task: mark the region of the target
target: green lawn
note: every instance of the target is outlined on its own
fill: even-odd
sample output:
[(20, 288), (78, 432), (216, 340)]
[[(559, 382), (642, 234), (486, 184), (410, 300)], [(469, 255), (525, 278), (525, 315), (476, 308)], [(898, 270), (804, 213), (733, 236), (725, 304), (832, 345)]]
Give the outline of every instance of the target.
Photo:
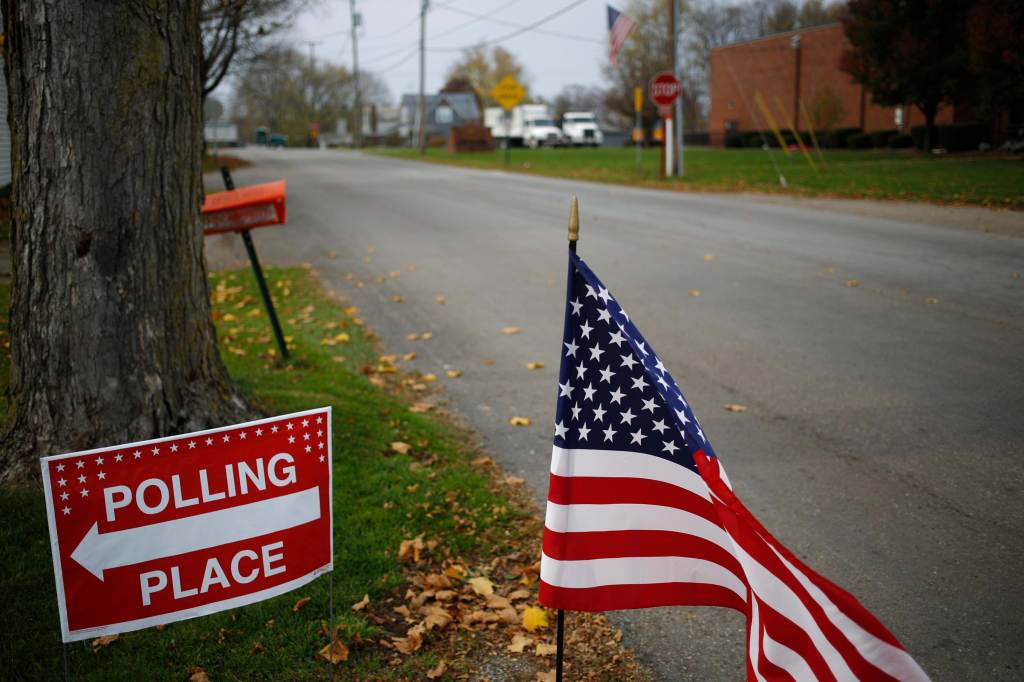
[[(652, 186), (680, 190), (782, 192), (805, 195), (911, 200), (1024, 209), (1024, 159), (989, 155), (926, 155), (910, 152), (860, 151), (825, 151), (825, 169), (813, 170), (798, 151), (787, 156), (782, 150), (693, 148), (685, 151), (685, 178), (668, 181), (658, 179), (659, 149), (643, 150), (641, 172), (637, 173), (633, 148), (561, 149), (512, 149), (510, 171), (612, 183)], [(426, 161), (482, 168), (505, 169), (504, 152), (451, 154), (443, 149), (429, 149)], [(398, 158), (423, 159), (416, 149), (378, 149), (373, 152)], [(780, 186), (779, 171), (786, 178), (787, 188)]]
[[(335, 532), (334, 613), (352, 657), (338, 668), (338, 679), (420, 679), (439, 659), (429, 646), (408, 657), (369, 643), (380, 627), (365, 612), (390, 613), (380, 600), (404, 594), (407, 577), (397, 556), (401, 541), (421, 535), (442, 543), (423, 560), (436, 572), (443, 557), (462, 562), (473, 574), (476, 556), (496, 557), (519, 550), (524, 534), (537, 535), (537, 525), (492, 482), (459, 431), (433, 413), (410, 412), (410, 404), (398, 396), (402, 374), (383, 374), (392, 366), (378, 357), (371, 334), (366, 332), (355, 308), (343, 308), (324, 294), (313, 274), (299, 267), (268, 272), (295, 358), (284, 368), (275, 364), (271, 334), (250, 272), (212, 274), (214, 313), (223, 356), (233, 377), (266, 413), (276, 414), (333, 404)], [(204, 669), (213, 680), (292, 679), (325, 678), (327, 669), (315, 654), (326, 644), (330, 577), (325, 576), (299, 590), (262, 603), (206, 617), (123, 635), (109, 646), (94, 647), (88, 640), (66, 646), (72, 680), (187, 680), (194, 665)], [(42, 491), (37, 484), (0, 489), (0, 544), (7, 552), (0, 566), (0, 618), (6, 630), (0, 641), (0, 679), (62, 679), (64, 668)], [(368, 592), (372, 605), (358, 614), (349, 608)], [(0, 381), (6, 382), (9, 359), (6, 350), (0, 356)], [(396, 454), (390, 444), (398, 440), (412, 445), (409, 454)], [(382, 376), (394, 382), (399, 389), (383, 390)], [(292, 607), (301, 596), (311, 598), (299, 611)], [(6, 311), (7, 290), (2, 287), (0, 304)], [(447, 641), (448, 634), (432, 634), (432, 641)]]

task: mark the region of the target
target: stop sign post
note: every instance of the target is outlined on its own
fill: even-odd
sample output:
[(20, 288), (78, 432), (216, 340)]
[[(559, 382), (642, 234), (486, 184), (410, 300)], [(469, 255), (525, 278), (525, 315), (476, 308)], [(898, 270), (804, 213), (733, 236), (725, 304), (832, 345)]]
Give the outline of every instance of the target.
[(677, 78), (670, 71), (662, 71), (653, 76), (649, 83), (649, 93), (652, 100), (657, 105), (659, 114), (662, 118), (664, 132), (662, 145), (664, 160), (662, 168), (662, 177), (669, 176), (673, 167), (673, 161), (672, 157), (674, 146), (672, 138), (672, 129), (671, 120), (674, 103), (681, 93), (681, 87)]

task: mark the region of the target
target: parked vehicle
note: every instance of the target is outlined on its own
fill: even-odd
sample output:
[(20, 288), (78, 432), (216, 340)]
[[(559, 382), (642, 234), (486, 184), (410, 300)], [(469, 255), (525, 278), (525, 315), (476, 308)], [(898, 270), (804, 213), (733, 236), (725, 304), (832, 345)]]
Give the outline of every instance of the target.
[(561, 129), (552, 121), (547, 104), (525, 104), (513, 108), (508, 114), (500, 107), (487, 108), (484, 113), (484, 124), (490, 131), (492, 138), (500, 144), (507, 140), (513, 146), (524, 145), (536, 148), (542, 146), (557, 146), (565, 143)]
[(562, 122), (562, 131), (566, 139), (566, 143), (575, 146), (600, 146), (603, 142), (603, 135), (598, 125), (593, 112), (568, 112), (563, 115)]
[(561, 146), (565, 141), (562, 131), (548, 116), (539, 117), (524, 117), (523, 130), (523, 143), (530, 148)]
[(507, 140), (513, 146), (518, 146), (522, 144), (523, 131), (522, 127), (523, 119), (521, 107), (517, 107), (507, 114), (502, 107), (489, 107), (484, 110), (484, 125), (489, 129), (492, 139), (501, 146)]

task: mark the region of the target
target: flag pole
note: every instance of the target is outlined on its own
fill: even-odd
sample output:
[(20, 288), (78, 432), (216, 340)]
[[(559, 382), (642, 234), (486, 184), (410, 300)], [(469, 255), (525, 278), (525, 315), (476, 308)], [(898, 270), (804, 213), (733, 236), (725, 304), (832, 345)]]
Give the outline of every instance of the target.
[[(564, 609), (558, 609), (557, 616), (556, 647), (556, 663), (555, 667), (556, 677), (556, 682), (562, 682), (563, 678), (564, 644)], [(578, 197), (572, 196), (568, 227), (569, 251), (575, 255), (579, 236), (579, 214)]]

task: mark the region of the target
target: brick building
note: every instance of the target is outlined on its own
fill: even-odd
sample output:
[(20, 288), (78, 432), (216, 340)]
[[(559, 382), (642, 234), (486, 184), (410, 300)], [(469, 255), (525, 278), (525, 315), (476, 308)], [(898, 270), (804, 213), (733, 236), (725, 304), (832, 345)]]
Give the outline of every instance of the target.
[[(892, 129), (909, 131), (910, 127), (924, 124), (923, 114), (915, 106), (883, 107), (873, 103), (870, 94), (839, 69), (841, 54), (850, 47), (839, 22), (715, 48), (711, 53), (709, 130), (711, 144), (722, 145), (727, 134), (770, 129), (755, 99), (758, 92), (779, 126), (784, 127), (790, 118), (801, 131), (809, 129), (807, 117), (811, 118), (816, 129), (860, 128), (867, 132)], [(942, 106), (936, 117), (937, 124), (954, 122), (952, 106)]]

